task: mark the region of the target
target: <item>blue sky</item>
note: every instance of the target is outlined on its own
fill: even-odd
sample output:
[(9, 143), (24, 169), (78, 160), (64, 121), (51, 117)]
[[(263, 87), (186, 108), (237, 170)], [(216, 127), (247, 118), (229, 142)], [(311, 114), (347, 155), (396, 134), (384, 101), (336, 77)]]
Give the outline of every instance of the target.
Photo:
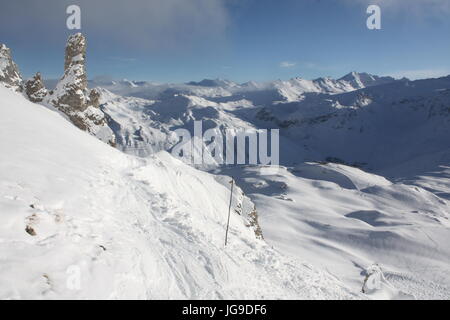
[[(309, 79), (325, 76), (338, 78), (351, 71), (362, 71), (382, 75), (406, 76), (412, 78), (432, 77), (450, 74), (450, 1), (446, 0), (213, 0), (72, 0), (32, 0), (12, 1), (0, 0), (2, 8), (0, 12), (0, 40), (13, 50), (13, 55), (24, 76), (28, 77), (39, 70), (45, 78), (58, 78), (62, 75), (64, 46), (68, 35), (74, 32), (66, 29), (66, 6), (73, 4), (81, 5), (82, 31), (88, 37), (88, 72), (90, 78), (106, 75), (116, 78), (162, 82), (183, 82), (208, 78), (225, 78), (237, 81), (285, 79), (298, 76)], [(382, 30), (368, 30), (366, 24), (368, 4), (378, 3), (382, 10)]]

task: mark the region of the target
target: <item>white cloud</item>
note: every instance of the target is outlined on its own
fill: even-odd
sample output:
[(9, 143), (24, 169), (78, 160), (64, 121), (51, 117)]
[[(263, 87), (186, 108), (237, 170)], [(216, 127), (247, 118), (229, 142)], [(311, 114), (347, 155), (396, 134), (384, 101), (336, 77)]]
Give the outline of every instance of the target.
[(393, 77), (396, 78), (401, 78), (405, 77), (412, 80), (421, 79), (433, 78), (437, 78), (450, 75), (450, 69), (419, 69), (417, 70), (408, 70), (400, 71), (388, 74), (388, 75)]
[(285, 68), (291, 68), (296, 66), (298, 64), (295, 62), (284, 61), (280, 63), (280, 67)]

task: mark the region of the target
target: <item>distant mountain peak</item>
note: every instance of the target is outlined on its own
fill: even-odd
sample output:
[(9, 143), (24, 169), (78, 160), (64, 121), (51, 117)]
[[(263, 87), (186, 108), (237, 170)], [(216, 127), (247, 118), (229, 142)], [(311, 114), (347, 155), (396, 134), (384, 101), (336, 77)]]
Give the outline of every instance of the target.
[(373, 86), (390, 83), (395, 81), (394, 77), (386, 76), (382, 77), (364, 72), (359, 72), (353, 71), (338, 79), (338, 81), (345, 81), (349, 83), (354, 87), (359, 89), (367, 87)]

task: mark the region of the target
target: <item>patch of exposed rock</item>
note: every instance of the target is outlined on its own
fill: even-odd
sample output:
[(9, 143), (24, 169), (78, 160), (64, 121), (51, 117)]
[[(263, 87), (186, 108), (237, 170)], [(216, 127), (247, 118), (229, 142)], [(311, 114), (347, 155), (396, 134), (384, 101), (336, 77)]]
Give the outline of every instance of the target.
[(22, 78), (19, 71), (17, 66), (12, 59), (11, 50), (3, 44), (0, 44), (0, 82), (7, 87), (13, 89), (14, 91), (21, 92), (22, 90)]
[(43, 101), (43, 99), (47, 96), (48, 92), (48, 91), (45, 87), (40, 73), (38, 71), (34, 77), (26, 81), (25, 86), (25, 92), (28, 97), (30, 101), (35, 102), (35, 103)]

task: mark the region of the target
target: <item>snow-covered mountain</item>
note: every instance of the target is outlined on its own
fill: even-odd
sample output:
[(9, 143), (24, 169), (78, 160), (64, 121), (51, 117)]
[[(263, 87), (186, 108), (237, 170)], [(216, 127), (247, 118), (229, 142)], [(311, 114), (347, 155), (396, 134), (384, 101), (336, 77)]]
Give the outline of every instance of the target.
[(351, 72), (338, 80), (347, 82), (355, 88), (361, 89), (363, 88), (380, 85), (394, 82), (396, 80), (393, 78), (388, 76), (384, 77), (373, 75), (367, 73), (363, 73)]
[[(383, 78), (366, 74), (352, 73), (341, 79), (322, 78), (314, 80), (308, 80), (297, 78), (286, 81), (281, 80), (265, 83), (252, 82), (241, 84), (219, 79), (215, 80), (206, 80), (184, 84), (158, 84), (146, 82), (118, 81), (102, 79), (90, 82), (91, 87), (97, 87), (101, 94), (101, 108), (108, 116), (109, 123), (118, 141), (118, 148), (140, 155), (147, 155), (159, 150), (169, 150), (177, 142), (177, 138), (173, 133), (174, 129), (182, 127), (192, 131), (194, 120), (208, 121), (207, 127), (216, 127), (222, 131), (228, 128), (245, 129), (288, 126), (291, 122), (295, 123), (298, 119), (285, 120), (291, 116), (290, 110), (298, 110), (301, 116), (305, 105), (329, 103), (332, 99), (336, 100), (339, 95), (350, 92), (359, 92), (360, 88), (374, 87), (379, 83), (399, 83), (389, 76)], [(279, 110), (286, 117), (280, 120), (269, 112), (270, 107)], [(281, 145), (286, 149), (285, 158), (292, 154), (291, 142), (287, 141)], [(263, 123), (268, 117), (272, 119), (272, 123)], [(308, 158), (304, 153), (301, 158)], [(314, 154), (313, 159), (319, 159)], [(294, 157), (299, 158), (295, 152)], [(331, 114), (336, 110), (330, 110)], [(317, 113), (323, 112), (319, 109)]]
[[(202, 120), (208, 128), (215, 127), (222, 131), (228, 128), (242, 129), (279, 128), (283, 141), (280, 145), (282, 164), (291, 165), (304, 160), (325, 161), (330, 158), (343, 163), (356, 164), (372, 170), (376, 170), (396, 165), (413, 157), (441, 151), (450, 147), (447, 138), (450, 133), (449, 117), (450, 91), (450, 77), (435, 79), (412, 81), (406, 79), (385, 83), (386, 79), (373, 77), (380, 80), (382, 84), (369, 86), (358, 90), (352, 87), (331, 90), (320, 88), (305, 80), (295, 79), (285, 82), (274, 82), (279, 88), (276, 94), (272, 88), (255, 91), (239, 91), (221, 96), (209, 95), (204, 91), (196, 91), (210, 88), (169, 87), (156, 94), (152, 86), (149, 99), (117, 95), (101, 87), (101, 109), (107, 114), (118, 141), (119, 147), (128, 152), (144, 155), (160, 150), (169, 150), (178, 141), (173, 131), (178, 128), (185, 128), (192, 131), (194, 120)], [(293, 99), (283, 100), (281, 92)], [(222, 90), (231, 90), (227, 85)], [(391, 156), (385, 157), (387, 151)], [(297, 91), (293, 94), (294, 86)], [(331, 81), (335, 85), (339, 82)]]
[(353, 72), (337, 80), (330, 78), (320, 78), (313, 80), (308, 80), (300, 78), (294, 78), (286, 81), (280, 80), (265, 82), (255, 82), (253, 81), (240, 84), (232, 81), (221, 79), (204, 79), (197, 82), (193, 81), (183, 84), (164, 84), (142, 81), (131, 81), (126, 79), (120, 80), (107, 79), (103, 77), (92, 80), (88, 83), (91, 88), (102, 87), (113, 93), (125, 96), (130, 96), (148, 99), (156, 99), (158, 96), (167, 92), (176, 92), (210, 98), (229, 97), (237, 98), (246, 96), (253, 97), (253, 102), (258, 103), (267, 103), (268, 100), (279, 101), (295, 101), (302, 97), (303, 94), (312, 92), (333, 94), (347, 92), (373, 86), (395, 82), (396, 80), (390, 77), (380, 77), (364, 73), (359, 73)]
[(261, 127), (274, 125), (281, 128), (284, 135), (297, 142), (299, 146), (297, 155), (312, 160), (340, 159), (345, 163), (358, 164), (372, 170), (376, 170), (399, 164), (412, 158), (447, 150), (450, 146), (448, 138), (450, 134), (450, 77), (413, 81), (400, 81), (390, 84), (371, 87), (346, 93), (333, 95), (313, 94), (305, 96), (303, 100), (289, 103), (271, 103), (261, 108), (253, 110), (254, 114), (246, 114), (247, 117), (255, 117), (263, 122), (257, 122)]

